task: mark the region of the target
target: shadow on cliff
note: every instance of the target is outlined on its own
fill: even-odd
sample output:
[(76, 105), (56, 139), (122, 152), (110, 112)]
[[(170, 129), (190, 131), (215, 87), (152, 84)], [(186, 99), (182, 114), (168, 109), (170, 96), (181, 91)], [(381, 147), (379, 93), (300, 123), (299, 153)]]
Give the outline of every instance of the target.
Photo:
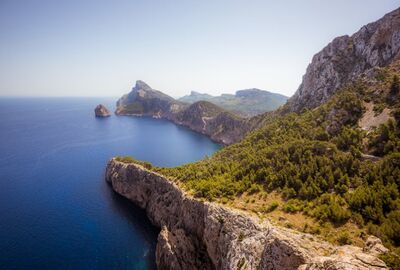
[(113, 191), (110, 185), (106, 184), (109, 189), (113, 210), (118, 213), (124, 218), (129, 221), (130, 225), (132, 225), (136, 231), (140, 234), (144, 241), (148, 243), (149, 247), (148, 253), (144, 255), (150, 270), (157, 269), (155, 261), (155, 254), (157, 239), (158, 235), (160, 231), (157, 227), (153, 226), (147, 216), (145, 211), (134, 204), (125, 198)]

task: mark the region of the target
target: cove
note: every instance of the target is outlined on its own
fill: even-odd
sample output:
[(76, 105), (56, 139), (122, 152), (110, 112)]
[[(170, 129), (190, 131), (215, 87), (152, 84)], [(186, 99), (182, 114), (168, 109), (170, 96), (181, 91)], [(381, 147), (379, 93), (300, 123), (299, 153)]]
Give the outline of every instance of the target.
[(115, 98), (0, 98), (0, 269), (155, 269), (154, 254), (158, 230), (151, 225), (143, 211), (113, 192), (104, 180), (104, 172), (107, 161), (115, 155), (130, 155), (137, 159), (146, 160), (158, 166), (175, 166), (200, 159), (207, 155), (211, 155), (221, 147), (204, 136), (164, 120), (121, 116), (113, 116), (103, 119), (94, 117), (93, 108), (101, 102), (113, 111)]

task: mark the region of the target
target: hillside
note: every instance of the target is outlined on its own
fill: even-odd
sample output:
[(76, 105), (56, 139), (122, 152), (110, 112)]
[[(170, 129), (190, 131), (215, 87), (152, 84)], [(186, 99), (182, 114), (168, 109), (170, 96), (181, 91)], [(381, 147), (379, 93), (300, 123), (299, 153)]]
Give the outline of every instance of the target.
[(400, 62), (399, 58), (400, 38), (400, 9), (396, 9), (376, 22), (368, 25), (352, 36), (339, 37), (314, 57), (296, 94), (279, 110), (254, 117), (246, 121), (246, 130), (252, 130), (240, 141), (224, 148), (211, 157), (198, 162), (174, 168), (152, 168), (170, 179), (193, 196), (203, 200), (214, 201), (232, 208), (239, 208), (277, 224), (312, 234), (339, 245), (351, 244), (363, 246), (368, 234), (379, 236), (391, 251), (382, 257), (394, 269), (400, 269), (400, 84)]
[[(328, 240), (337, 244), (350, 243), (362, 245), (365, 234), (374, 234), (381, 238), (385, 244), (395, 250), (400, 246), (400, 115), (399, 89), (400, 63), (396, 63), (385, 69), (377, 69), (375, 74), (378, 79), (369, 78), (365, 81), (361, 81), (340, 90), (325, 103), (310, 111), (306, 111), (300, 114), (290, 113), (272, 117), (264, 127), (251, 132), (240, 142), (222, 149), (212, 157), (202, 161), (171, 169), (165, 168), (156, 168), (159, 172), (171, 178), (196, 197), (219, 202), (233, 207), (255, 212), (259, 216), (274, 220), (279, 224), (307, 232), (315, 233)], [(374, 103), (376, 117), (382, 113), (379, 108), (387, 108), (390, 112), (390, 119), (367, 131), (362, 129), (359, 124), (367, 112), (366, 104)]]
[(267, 91), (253, 88), (255, 89), (251, 89), (241, 90), (237, 91), (235, 95), (229, 94), (223, 94), (219, 96), (213, 96), (192, 91), (190, 95), (185, 96), (178, 99), (180, 101), (188, 103), (193, 103), (199, 101), (208, 101), (217, 105), (225, 109), (236, 113), (241, 115), (245, 117), (249, 117), (257, 115), (266, 112), (271, 111), (276, 109), (287, 101), (287, 97), (283, 95)]

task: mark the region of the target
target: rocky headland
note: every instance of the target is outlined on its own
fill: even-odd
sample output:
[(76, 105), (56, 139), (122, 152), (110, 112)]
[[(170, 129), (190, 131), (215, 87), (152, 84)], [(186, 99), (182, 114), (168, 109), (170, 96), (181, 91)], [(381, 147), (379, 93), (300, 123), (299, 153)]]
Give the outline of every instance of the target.
[(378, 255), (388, 251), (378, 238), (371, 237), (367, 240), (364, 248), (347, 245), (338, 247), (320, 240), (314, 236), (275, 226), (267, 220), (262, 220), (248, 214), (213, 203), (195, 199), (186, 193), (172, 181), (162, 175), (151, 171), (138, 164), (121, 162), (114, 158), (108, 162), (106, 173), (106, 179), (115, 191), (146, 210), (147, 215), (153, 224), (161, 229), (158, 239), (156, 251), (157, 269), (288, 269), (386, 269), (385, 263), (379, 259)]
[(227, 111), (212, 103), (207, 101), (200, 101), (190, 104), (176, 100), (160, 91), (154, 89), (139, 79), (136, 83), (131, 92), (118, 100), (115, 114), (119, 115), (146, 116), (170, 120), (175, 123), (189, 128), (210, 137), (214, 141), (224, 144), (230, 144), (239, 141), (244, 135), (248, 129), (247, 120), (231, 112)]

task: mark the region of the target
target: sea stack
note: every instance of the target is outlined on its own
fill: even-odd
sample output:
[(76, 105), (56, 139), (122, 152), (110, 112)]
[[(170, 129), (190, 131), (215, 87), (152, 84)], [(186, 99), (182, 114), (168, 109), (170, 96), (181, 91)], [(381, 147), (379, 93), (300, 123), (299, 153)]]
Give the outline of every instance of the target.
[(98, 117), (107, 117), (111, 116), (111, 113), (109, 111), (104, 105), (100, 104), (96, 106), (95, 111), (95, 116)]

